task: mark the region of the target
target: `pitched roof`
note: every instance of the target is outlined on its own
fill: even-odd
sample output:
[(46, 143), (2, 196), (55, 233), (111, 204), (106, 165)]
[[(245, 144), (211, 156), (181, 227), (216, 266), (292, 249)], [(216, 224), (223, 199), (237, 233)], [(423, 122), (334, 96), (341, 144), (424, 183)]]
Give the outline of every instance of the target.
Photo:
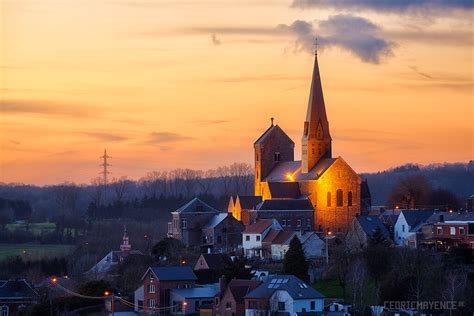
[(231, 261), (230, 257), (228, 255), (224, 254), (201, 254), (201, 255), (204, 259), (208, 265), (209, 269), (216, 270), (220, 270), (224, 268), (226, 263)]
[(419, 210), (404, 210), (400, 212), (403, 214), (406, 221), (411, 227), (414, 227), (427, 220), (434, 212), (435, 211)]
[(285, 231), (283, 230), (279, 232), (278, 236), (276, 236), (273, 240), (273, 244), (285, 244), (290, 242), (294, 235), (296, 235), (296, 232), (292, 231)]
[(270, 298), (275, 291), (279, 290), (283, 290), (287, 292), (294, 300), (303, 299), (307, 299), (324, 298), (324, 296), (309, 285), (300, 279), (295, 276), (291, 275), (276, 275), (278, 276), (269, 277), (265, 282), (249, 293), (244, 298), (261, 298), (266, 299)]
[(273, 220), (271, 219), (259, 219), (253, 224), (247, 225), (243, 233), (252, 234), (260, 234), (267, 229), (273, 225)]
[(294, 143), (291, 139), (278, 125), (274, 125), (272, 124), (255, 142), (254, 144), (260, 144), (264, 142), (268, 136), (272, 134), (272, 133), (279, 132), (285, 137), (292, 143), (294, 144)]
[(301, 161), (296, 161), (280, 162), (271, 170), (270, 174), (266, 177), (265, 181), (272, 182), (288, 182), (288, 174), (291, 174), (292, 178), (296, 181), (312, 180), (317, 179), (339, 158), (321, 158), (318, 162), (308, 173), (301, 173)]
[(238, 199), (242, 210), (243, 209), (250, 210), (250, 209), (254, 209), (256, 205), (263, 201), (261, 196), (239, 196), (237, 197)]
[(246, 295), (253, 290), (259, 286), (262, 282), (263, 281), (257, 280), (246, 280), (234, 279), (229, 282), (229, 283), (227, 287), (228, 289), (231, 293), (237, 303), (242, 303), (244, 300), (245, 295)]
[(299, 199), (277, 200), (272, 199), (263, 201), (262, 203), (257, 206), (257, 210), (261, 211), (272, 210), (285, 210), (289, 211), (296, 210), (294, 211), (301, 210), (314, 210), (312, 205), (309, 199)]
[(206, 228), (213, 228), (220, 224), (220, 223), (226, 219), (229, 214), (230, 213), (219, 213), (215, 215), (211, 218), (211, 220), (203, 227)]
[(267, 243), (273, 243), (274, 240), (281, 230), (279, 230), (271, 229), (262, 241), (262, 242)]
[(369, 216), (358, 216), (356, 219), (363, 230), (367, 236), (372, 236), (378, 228), (379, 229), (380, 229), (381, 234), (385, 237), (389, 236), (389, 233), (387, 229), (380, 219), (379, 217), (375, 216), (367, 215)]
[(20, 280), (14, 280), (0, 281), (0, 299), (4, 300), (7, 299), (25, 299), (34, 300), (39, 298), (38, 294), (26, 280), (22, 279)]
[(219, 213), (219, 211), (209, 205), (201, 200), (197, 198), (195, 198), (183, 206), (177, 209), (175, 212), (180, 213), (195, 213), (210, 212)]
[(431, 215), (427, 220), (428, 223), (445, 222), (474, 222), (474, 212), (436, 212)]
[(186, 266), (171, 266), (167, 267), (153, 267), (151, 268), (157, 278), (161, 281), (188, 281), (197, 280), (196, 276), (190, 267)]
[(270, 182), (268, 183), (270, 192), (272, 199), (279, 198), (299, 198), (301, 195), (299, 184), (298, 182)]
[(216, 288), (210, 287), (196, 287), (192, 288), (179, 288), (171, 289), (171, 292), (184, 298), (212, 298), (216, 295), (218, 291)]

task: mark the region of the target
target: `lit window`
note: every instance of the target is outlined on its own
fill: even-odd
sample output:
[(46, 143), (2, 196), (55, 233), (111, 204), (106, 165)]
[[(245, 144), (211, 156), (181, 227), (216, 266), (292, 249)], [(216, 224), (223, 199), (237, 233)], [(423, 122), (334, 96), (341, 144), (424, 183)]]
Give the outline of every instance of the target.
[(456, 228), (454, 227), (450, 227), (450, 235), (456, 235)]

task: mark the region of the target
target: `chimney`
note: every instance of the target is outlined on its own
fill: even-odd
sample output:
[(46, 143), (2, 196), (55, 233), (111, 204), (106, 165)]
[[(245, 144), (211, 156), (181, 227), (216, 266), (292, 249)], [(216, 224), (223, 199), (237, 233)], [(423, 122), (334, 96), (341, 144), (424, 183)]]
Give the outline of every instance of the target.
[(226, 280), (224, 275), (222, 275), (219, 279), (219, 289), (221, 296), (222, 296), (226, 288)]

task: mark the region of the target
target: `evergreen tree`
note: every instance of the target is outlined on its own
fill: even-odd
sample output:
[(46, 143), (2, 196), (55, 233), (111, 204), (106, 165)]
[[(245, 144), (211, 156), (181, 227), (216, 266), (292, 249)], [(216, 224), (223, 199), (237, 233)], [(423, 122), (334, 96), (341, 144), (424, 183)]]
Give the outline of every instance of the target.
[(308, 271), (309, 266), (305, 256), (304, 250), (302, 245), (299, 239), (295, 235), (290, 243), (289, 249), (285, 255), (283, 263), (283, 274), (293, 275), (303, 280), (307, 281), (309, 280)]

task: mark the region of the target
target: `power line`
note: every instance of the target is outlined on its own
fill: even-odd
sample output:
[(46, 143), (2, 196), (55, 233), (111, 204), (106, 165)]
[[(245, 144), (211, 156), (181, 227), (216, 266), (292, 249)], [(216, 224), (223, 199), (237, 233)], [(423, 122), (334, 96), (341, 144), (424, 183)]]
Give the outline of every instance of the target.
[(105, 148), (104, 150), (104, 154), (98, 158), (103, 159), (103, 163), (99, 166), (102, 166), (103, 168), (102, 172), (99, 173), (103, 175), (103, 179), (104, 199), (104, 203), (106, 200), (107, 189), (108, 181), (108, 176), (111, 172), (110, 173), (109, 168), (111, 165), (108, 161), (109, 158), (113, 158), (112, 157), (107, 155), (107, 152)]

